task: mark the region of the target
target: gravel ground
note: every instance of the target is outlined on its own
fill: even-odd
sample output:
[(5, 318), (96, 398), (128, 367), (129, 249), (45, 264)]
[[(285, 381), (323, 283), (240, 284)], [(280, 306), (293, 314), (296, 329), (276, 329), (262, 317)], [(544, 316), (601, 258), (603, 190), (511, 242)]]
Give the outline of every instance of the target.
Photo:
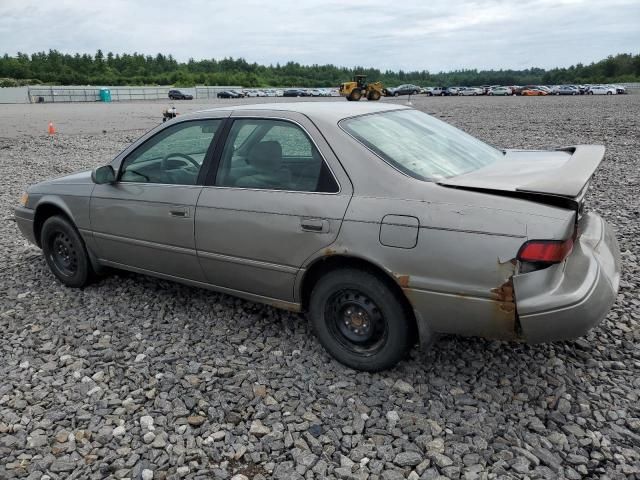
[[(26, 185), (53, 176), (100, 165), (158, 120), (161, 104), (10, 106), (0, 111), (0, 254), (5, 258), (0, 267), (0, 478), (217, 478), (340, 479), (523, 478), (640, 478), (640, 297), (640, 199), (640, 95), (615, 97), (491, 98), (413, 98), (413, 105), (500, 146), (537, 148), (578, 143), (604, 143), (607, 155), (593, 182), (588, 204), (616, 227), (622, 250), (624, 274), (617, 302), (604, 323), (580, 340), (532, 346), (470, 338), (445, 337), (428, 352), (415, 352), (394, 370), (378, 374), (357, 373), (331, 360), (314, 339), (304, 317), (219, 294), (128, 273), (117, 273), (82, 291), (63, 288), (49, 272), (39, 250), (22, 240), (11, 218), (11, 209)], [(48, 139), (45, 126), (51, 118), (59, 119), (59, 135)], [(186, 112), (203, 106), (179, 104)]]

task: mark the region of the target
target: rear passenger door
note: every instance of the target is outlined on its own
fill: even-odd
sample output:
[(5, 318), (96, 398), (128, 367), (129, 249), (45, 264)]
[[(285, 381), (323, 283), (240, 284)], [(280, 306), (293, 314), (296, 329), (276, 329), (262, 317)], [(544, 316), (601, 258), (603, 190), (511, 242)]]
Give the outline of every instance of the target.
[(218, 165), (215, 173), (207, 181), (197, 203), (195, 229), (196, 247), (207, 281), (219, 287), (283, 301), (294, 302), (294, 278), (306, 259), (335, 241), (352, 194), (351, 183), (328, 145), (313, 124), (303, 115), (290, 112), (279, 112), (273, 116), (264, 111), (248, 112), (243, 111), (234, 113), (225, 145), (217, 155)]

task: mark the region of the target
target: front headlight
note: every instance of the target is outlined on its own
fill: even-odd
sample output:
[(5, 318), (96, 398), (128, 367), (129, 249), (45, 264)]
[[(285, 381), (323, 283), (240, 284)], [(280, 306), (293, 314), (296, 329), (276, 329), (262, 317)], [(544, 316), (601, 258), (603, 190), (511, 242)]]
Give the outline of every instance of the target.
[(20, 200), (20, 204), (22, 207), (26, 207), (28, 202), (28, 199), (29, 197), (27, 192), (24, 192), (21, 197)]

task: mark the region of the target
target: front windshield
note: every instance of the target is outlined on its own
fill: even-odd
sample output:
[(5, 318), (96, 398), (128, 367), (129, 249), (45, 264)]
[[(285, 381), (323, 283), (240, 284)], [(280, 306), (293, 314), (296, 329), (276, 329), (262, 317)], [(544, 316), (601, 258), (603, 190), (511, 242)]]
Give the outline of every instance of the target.
[(481, 168), (502, 158), (504, 153), (450, 125), (417, 110), (407, 109), (396, 111), (384, 112), (345, 119), (339, 123), (342, 128), (384, 160), (403, 172), (415, 178), (428, 181), (435, 181), (459, 175)]

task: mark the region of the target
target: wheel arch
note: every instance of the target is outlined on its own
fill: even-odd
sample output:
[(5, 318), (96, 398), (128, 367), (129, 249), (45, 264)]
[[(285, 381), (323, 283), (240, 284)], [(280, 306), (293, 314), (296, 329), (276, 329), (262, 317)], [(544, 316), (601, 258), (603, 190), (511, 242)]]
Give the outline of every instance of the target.
[(343, 268), (352, 268), (368, 272), (380, 278), (397, 297), (401, 302), (406, 313), (409, 317), (416, 334), (420, 337), (421, 341), (430, 336), (429, 329), (417, 317), (413, 307), (402, 286), (403, 277), (395, 275), (375, 262), (361, 257), (340, 254), (322, 256), (313, 261), (306, 269), (299, 283), (298, 296), (303, 311), (307, 311), (313, 289), (322, 276), (332, 271)]
[(64, 216), (77, 230), (77, 228), (72, 215), (68, 207), (62, 203), (50, 198), (44, 197), (38, 204), (35, 209), (33, 226), (34, 232), (34, 236), (38, 246), (41, 247), (41, 239), (40, 239), (43, 223), (49, 218), (56, 215)]

